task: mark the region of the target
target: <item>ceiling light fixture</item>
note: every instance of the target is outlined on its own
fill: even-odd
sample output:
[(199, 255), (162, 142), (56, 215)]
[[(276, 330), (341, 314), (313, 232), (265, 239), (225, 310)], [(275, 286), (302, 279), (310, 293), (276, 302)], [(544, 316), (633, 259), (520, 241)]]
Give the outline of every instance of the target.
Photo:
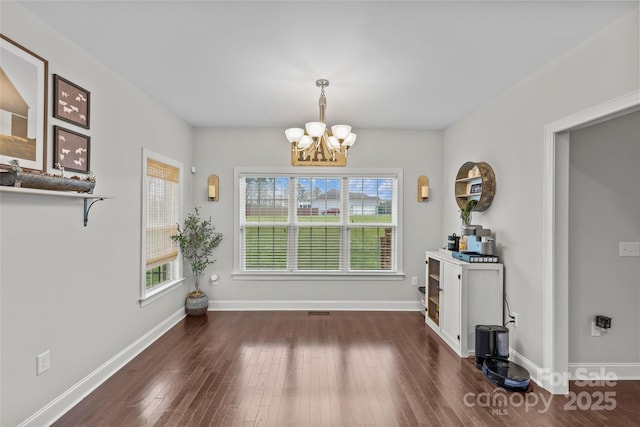
[(316, 86), (322, 88), (319, 100), (319, 121), (306, 123), (304, 128), (290, 128), (285, 130), (285, 134), (292, 147), (291, 162), (292, 166), (318, 165), (333, 166), (346, 166), (347, 151), (355, 142), (357, 135), (351, 132), (351, 126), (342, 124), (331, 126), (331, 133), (327, 132), (327, 127), (325, 123), (325, 112), (327, 105), (324, 88), (329, 85), (329, 81), (325, 79), (316, 80)]

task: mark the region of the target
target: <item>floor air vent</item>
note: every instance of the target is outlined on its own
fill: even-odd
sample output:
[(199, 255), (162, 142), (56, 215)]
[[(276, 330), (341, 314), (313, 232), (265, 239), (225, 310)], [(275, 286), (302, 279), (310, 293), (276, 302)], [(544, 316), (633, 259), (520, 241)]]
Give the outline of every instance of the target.
[(326, 316), (330, 315), (330, 312), (328, 311), (308, 311), (308, 315), (322, 315)]

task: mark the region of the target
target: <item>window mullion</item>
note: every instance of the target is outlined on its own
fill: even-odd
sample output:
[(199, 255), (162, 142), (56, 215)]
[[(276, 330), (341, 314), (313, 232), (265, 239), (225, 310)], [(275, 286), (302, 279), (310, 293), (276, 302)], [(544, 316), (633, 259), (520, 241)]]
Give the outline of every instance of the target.
[(295, 177), (289, 177), (289, 198), (288, 221), (288, 240), (287, 267), (290, 272), (293, 272), (297, 270), (297, 242), (298, 228), (295, 222), (297, 205), (296, 202), (296, 192), (297, 190)]
[(295, 272), (297, 269), (297, 244), (298, 228), (293, 225), (288, 225), (288, 233), (289, 237), (288, 244), (287, 265), (288, 271)]
[(342, 241), (341, 248), (342, 252), (341, 261), (341, 271), (350, 272), (350, 237), (349, 219), (350, 215), (349, 208), (350, 203), (349, 196), (349, 184), (348, 177), (343, 177), (342, 182), (342, 217), (341, 232), (340, 232)]

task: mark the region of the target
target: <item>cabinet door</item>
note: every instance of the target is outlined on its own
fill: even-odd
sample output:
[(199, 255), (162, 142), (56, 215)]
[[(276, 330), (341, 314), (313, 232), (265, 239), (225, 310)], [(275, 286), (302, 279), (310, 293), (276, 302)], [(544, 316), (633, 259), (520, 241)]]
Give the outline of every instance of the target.
[(450, 342), (455, 344), (459, 349), (460, 341), (460, 313), (461, 307), (460, 290), (461, 282), (459, 278), (460, 272), (460, 267), (443, 261), (442, 266), (442, 275), (440, 284), (442, 289), (440, 297), (441, 299), (441, 331)]
[(440, 314), (439, 314), (441, 302), (440, 288), (441, 268), (441, 264), (439, 260), (432, 258), (428, 258), (427, 275), (426, 304), (428, 317), (433, 321), (435, 325), (439, 326), (440, 322)]

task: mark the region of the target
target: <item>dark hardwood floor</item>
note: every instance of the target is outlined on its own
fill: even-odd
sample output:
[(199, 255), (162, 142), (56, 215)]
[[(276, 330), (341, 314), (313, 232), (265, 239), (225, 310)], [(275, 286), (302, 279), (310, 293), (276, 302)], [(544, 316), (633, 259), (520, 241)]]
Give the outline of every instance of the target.
[(206, 317), (185, 319), (173, 328), (56, 422), (55, 426), (389, 426), (640, 426), (640, 381), (618, 381), (615, 386), (572, 385), (570, 396), (552, 396), (534, 383), (526, 394), (500, 391), (476, 369), (472, 359), (459, 359), (424, 323), (424, 319), (418, 312), (331, 312), (329, 316), (295, 312), (208, 312)]

